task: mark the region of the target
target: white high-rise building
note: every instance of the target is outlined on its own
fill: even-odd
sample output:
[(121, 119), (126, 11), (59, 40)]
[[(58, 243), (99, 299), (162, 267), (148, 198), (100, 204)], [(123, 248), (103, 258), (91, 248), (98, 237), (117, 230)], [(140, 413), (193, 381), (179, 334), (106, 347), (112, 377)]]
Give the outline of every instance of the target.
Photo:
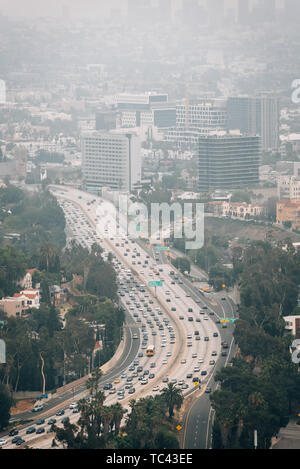
[(278, 196), (279, 200), (295, 200), (300, 201), (300, 179), (294, 176), (280, 176), (277, 182), (277, 184)]
[(82, 139), (82, 163), (84, 184), (87, 190), (99, 190), (105, 187), (116, 190), (131, 192), (140, 185), (141, 177), (141, 146), (139, 137), (133, 133), (129, 133), (96, 131), (83, 134)]

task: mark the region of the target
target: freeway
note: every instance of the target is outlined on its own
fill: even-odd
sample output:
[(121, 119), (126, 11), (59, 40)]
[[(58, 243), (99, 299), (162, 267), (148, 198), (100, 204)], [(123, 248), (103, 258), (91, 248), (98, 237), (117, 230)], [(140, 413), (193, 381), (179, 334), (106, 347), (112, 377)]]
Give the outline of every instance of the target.
[[(99, 236), (96, 227), (100, 220), (97, 207), (101, 200), (93, 196), (77, 190), (58, 187), (52, 189), (66, 214), (69, 235), (86, 247), (90, 248), (94, 242), (101, 243), (106, 260), (110, 251), (114, 253), (113, 265), (118, 275), (119, 297), (126, 311), (126, 347), (118, 363), (101, 380), (101, 386), (107, 384), (114, 388), (106, 393), (108, 404), (115, 402), (116, 398), (122, 400), (122, 405), (127, 408), (133, 393), (135, 398), (157, 393), (167, 381), (171, 381), (181, 388), (185, 396), (199, 392), (199, 388), (194, 385), (193, 378), (197, 377), (197, 382), (201, 383), (201, 393), (212, 382), (215, 371), (225, 362), (221, 355), (221, 336), (230, 335), (229, 331), (218, 324), (219, 320), (229, 315), (234, 315), (234, 306), (226, 296), (225, 300), (211, 299), (202, 294), (183, 276), (167, 263), (164, 254), (146, 250), (143, 245), (121, 231), (118, 236)], [(199, 422), (193, 422), (193, 413), (199, 413), (199, 405), (202, 417), (199, 436), (196, 442), (197, 447), (207, 447), (208, 437), (204, 440), (204, 434), (209, 436), (211, 427), (211, 412), (206, 393), (192, 408), (185, 422), (184, 448), (196, 443), (190, 439), (195, 437), (195, 429)], [(46, 412), (40, 416), (54, 417), (57, 410), (62, 407), (73, 422), (78, 418), (66, 405), (72, 400), (87, 397), (84, 381), (48, 403)], [(155, 360), (150, 362), (145, 353), (150, 336), (155, 348)], [(25, 438), (32, 446), (39, 445), (42, 438), (35, 435)], [(154, 290), (147, 285), (153, 280), (160, 280), (163, 286)], [(51, 435), (43, 437), (43, 447), (50, 445)], [(20, 429), (24, 438), (29, 425)], [(29, 413), (17, 417), (29, 418)], [(139, 366), (143, 369), (138, 373)]]
[[(212, 415), (208, 394), (204, 393), (202, 397), (196, 400), (196, 404), (191, 409), (185, 422), (188, 431), (185, 431), (183, 444), (185, 448), (190, 448), (194, 447), (203, 448), (209, 447), (210, 443), (210, 439)], [(231, 318), (235, 316), (235, 306), (231, 299), (225, 294), (223, 300), (215, 296), (207, 295), (199, 292), (193, 285), (177, 272), (180, 284), (180, 288), (199, 305), (207, 310), (211, 314), (215, 314), (217, 318), (217, 323), (226, 317)], [(213, 379), (215, 372), (227, 363), (228, 359), (220, 356), (214, 369), (208, 376), (204, 383), (209, 384), (213, 391), (216, 386)], [(218, 326), (223, 340), (225, 340), (230, 343), (230, 354), (233, 350), (232, 331), (232, 326), (227, 327), (224, 323), (222, 327)], [(167, 264), (167, 260), (162, 251), (155, 252), (152, 247), (148, 253), (151, 259), (155, 258), (157, 265), (163, 266)], [(198, 362), (203, 363), (202, 353), (207, 355), (207, 351), (202, 349), (200, 353), (192, 353), (192, 357), (199, 357)], [(176, 294), (181, 292), (176, 285), (175, 298), (171, 299), (174, 303), (178, 300), (177, 296), (182, 299), (182, 294)], [(186, 303), (186, 299), (177, 304), (180, 311), (182, 311)], [(155, 267), (152, 265), (150, 271), (146, 280), (150, 280), (152, 276), (151, 270)], [(199, 413), (202, 417), (201, 425), (197, 428), (197, 423), (199, 426)], [(191, 421), (195, 414), (198, 418), (198, 422)], [(137, 240), (137, 244), (144, 249), (143, 244)], [(189, 361), (184, 356), (182, 363)], [(170, 291), (173, 285), (168, 284)], [(189, 330), (187, 330), (187, 335), (191, 335)], [(124, 251), (122, 255), (128, 255)], [(134, 260), (131, 264), (136, 264)], [(165, 307), (168, 304), (164, 303)]]
[[(207, 312), (211, 315), (215, 314), (217, 318), (217, 323), (226, 317), (234, 317), (235, 313), (235, 307), (232, 301), (225, 294), (225, 300), (220, 300), (216, 297), (211, 297), (199, 292), (199, 291), (177, 271), (177, 276), (179, 280), (176, 284), (176, 291), (172, 291), (173, 299), (171, 296), (172, 307), (179, 311), (184, 311), (186, 307), (187, 298), (192, 298), (187, 301), (192, 302), (190, 305), (194, 312), (199, 304), (203, 308), (202, 312)], [(203, 394), (205, 395), (196, 401), (198, 404), (193, 406), (189, 414), (189, 419), (195, 414), (199, 414), (199, 406), (202, 417), (202, 421), (200, 433), (197, 433), (195, 425), (192, 421), (186, 419), (186, 427), (190, 430), (185, 432), (184, 445), (185, 448), (195, 447), (195, 442), (191, 440), (190, 434), (195, 438), (195, 434), (199, 434), (196, 444), (198, 448), (202, 448), (209, 447), (209, 437), (211, 426), (211, 418), (212, 414), (207, 394)], [(191, 348), (193, 355), (187, 354), (187, 350), (182, 355), (181, 364), (192, 363), (197, 358), (198, 364), (205, 365), (201, 367), (201, 371), (206, 371), (208, 357), (210, 350), (206, 347), (199, 350), (194, 342)], [(219, 357), (217, 363), (214, 367), (202, 381), (204, 385), (208, 384), (214, 389), (215, 385), (213, 378), (216, 371), (225, 364), (225, 357)], [(230, 343), (230, 350), (232, 350), (232, 327), (222, 326), (218, 326), (222, 339)], [(139, 269), (140, 278), (144, 276), (144, 282), (150, 281), (153, 277), (154, 264), (151, 262), (150, 268), (146, 269), (145, 265)], [(165, 268), (166, 261), (161, 251), (159, 255), (153, 251), (148, 253), (150, 259), (155, 258), (156, 264)], [(167, 276), (163, 276), (164, 281), (170, 292), (174, 287), (169, 281), (169, 276), (170, 270)], [(110, 245), (111, 249), (120, 254), (121, 249), (116, 244), (116, 240), (112, 239), (115, 245)], [(167, 298), (158, 293), (160, 301), (168, 309)], [(127, 251), (123, 250), (122, 255), (124, 259), (130, 260)], [(133, 258), (131, 267), (136, 270), (138, 266)], [(186, 333), (189, 337), (194, 331), (186, 327)], [(208, 330), (202, 327), (202, 332), (205, 336)], [(184, 373), (177, 374), (179, 380)], [(93, 215), (97, 222), (97, 216), (96, 211)], [(137, 243), (141, 248), (143, 243)], [(186, 394), (188, 394), (193, 389), (189, 389)], [(204, 360), (202, 355), (205, 355), (206, 362)], [(193, 370), (188, 370), (193, 372), (196, 367), (195, 365)], [(144, 271), (147, 270), (146, 277)], [(190, 360), (190, 356), (195, 357)], [(78, 197), (77, 193), (74, 198)], [(206, 424), (202, 425), (205, 420)], [(88, 211), (92, 211), (89, 207)]]

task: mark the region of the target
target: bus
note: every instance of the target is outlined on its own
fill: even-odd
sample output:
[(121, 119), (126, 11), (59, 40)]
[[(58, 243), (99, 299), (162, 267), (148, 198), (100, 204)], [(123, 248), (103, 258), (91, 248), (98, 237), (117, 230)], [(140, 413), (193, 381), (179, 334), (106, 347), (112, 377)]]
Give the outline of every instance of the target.
[(155, 348), (154, 345), (149, 345), (147, 348), (146, 352), (146, 356), (149, 357), (153, 357), (154, 355)]

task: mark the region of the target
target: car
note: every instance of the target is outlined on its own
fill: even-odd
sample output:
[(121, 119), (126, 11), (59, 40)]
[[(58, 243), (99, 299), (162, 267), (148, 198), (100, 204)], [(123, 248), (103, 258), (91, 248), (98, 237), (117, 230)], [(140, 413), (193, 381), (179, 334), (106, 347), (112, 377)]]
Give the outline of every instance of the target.
[(56, 423), (56, 419), (52, 418), (47, 422), (49, 426), (50, 425), (54, 425)]
[(162, 361), (163, 366), (164, 365), (168, 363), (168, 359), (167, 361), (166, 359)]
[(33, 407), (32, 412), (38, 412), (43, 410), (44, 408), (43, 404), (37, 404)]
[(204, 337), (204, 341), (209, 341), (209, 337), (205, 336), (207, 337)]
[(191, 379), (193, 377), (192, 373), (188, 373), (186, 376), (187, 379)]
[(213, 332), (213, 337), (218, 337), (218, 333), (216, 331), (214, 334)]
[(120, 379), (118, 378), (114, 380), (115, 385), (116, 384), (120, 383)]
[(0, 439), (0, 446), (6, 445), (8, 442), (6, 439)]
[(19, 431), (17, 429), (13, 429), (9, 432), (9, 436), (15, 436), (19, 434)]
[(186, 359), (182, 359), (181, 362), (181, 364), (186, 364)]
[(193, 317), (188, 317), (188, 321), (193, 322), (194, 318), (193, 320)]
[(205, 393), (211, 393), (212, 391), (211, 387), (208, 387), (205, 389)]
[(203, 370), (201, 372), (201, 376), (203, 376), (207, 375), (207, 371)]
[(65, 414), (65, 411), (62, 409), (61, 409), (56, 412), (56, 416), (61, 416)]
[(36, 432), (36, 431), (35, 427), (29, 427), (28, 429), (27, 427), (26, 434), (32, 434)]
[(179, 317), (180, 320), (184, 320), (184, 317), (183, 316), (179, 316)]
[(215, 365), (215, 360), (210, 360), (209, 363), (209, 365)]
[(197, 358), (197, 354), (195, 353), (193, 353), (192, 356), (192, 358)]
[(37, 419), (36, 425), (41, 425), (45, 423), (45, 420), (43, 419), (39, 419), (38, 421)]
[(155, 374), (154, 373), (150, 373), (149, 375), (149, 379), (154, 379), (155, 378)]
[(18, 438), (20, 439), (16, 442), (16, 446), (21, 446), (24, 442), (25, 444), (25, 440), (21, 438)]
[(226, 351), (222, 351), (221, 354), (222, 357), (226, 357), (227, 356), (227, 352)]
[(15, 436), (12, 440), (11, 442), (12, 444), (16, 444), (20, 439), (20, 437), (19, 436)]
[(133, 387), (131, 387), (128, 392), (128, 394), (134, 394), (135, 392), (135, 388)]
[(188, 312), (193, 312), (193, 309), (192, 308), (188, 308)]
[(224, 297), (222, 297), (221, 300), (224, 301), (227, 299)]
[[(78, 404), (75, 402), (74, 402), (70, 404), (69, 409), (72, 410), (78, 407)], [(104, 385), (104, 387), (105, 389), (105, 386), (109, 386), (108, 385)], [(108, 387), (107, 389), (109, 389)]]
[(63, 424), (69, 423), (70, 420), (69, 417), (65, 416), (67, 417), (64, 417), (61, 421), (62, 425)]
[(152, 391), (156, 392), (160, 390), (160, 387), (157, 385), (153, 387), (152, 390)]
[(45, 433), (45, 428), (43, 427), (41, 427), (36, 430), (36, 434), (40, 434)]
[(213, 356), (217, 356), (217, 352), (216, 351), (212, 351), (211, 355)]
[(145, 385), (148, 384), (148, 379), (145, 378), (141, 380), (141, 385)]

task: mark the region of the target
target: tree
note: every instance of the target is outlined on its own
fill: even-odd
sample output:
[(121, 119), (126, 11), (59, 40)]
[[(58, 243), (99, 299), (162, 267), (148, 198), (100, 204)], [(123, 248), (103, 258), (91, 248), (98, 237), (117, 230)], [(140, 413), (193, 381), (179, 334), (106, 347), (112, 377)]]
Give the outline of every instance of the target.
[(183, 398), (182, 391), (176, 387), (174, 383), (168, 383), (167, 387), (162, 390), (161, 395), (168, 407), (169, 411), (169, 417), (171, 420), (174, 414), (174, 407), (178, 409), (180, 409), (181, 406), (183, 402)]
[(232, 196), (230, 200), (233, 203), (237, 202), (241, 203), (246, 202), (244, 203), (250, 204), (251, 202), (250, 196), (248, 192), (244, 191), (235, 191)]
[(0, 431), (1, 431), (7, 427), (9, 423), (10, 417), (10, 409), (13, 404), (13, 401), (5, 386), (0, 384)]
[(174, 260), (172, 260), (172, 264), (183, 273), (186, 272), (190, 273), (191, 268), (191, 264), (190, 260), (184, 257), (180, 257), (182, 258), (177, 258)]

